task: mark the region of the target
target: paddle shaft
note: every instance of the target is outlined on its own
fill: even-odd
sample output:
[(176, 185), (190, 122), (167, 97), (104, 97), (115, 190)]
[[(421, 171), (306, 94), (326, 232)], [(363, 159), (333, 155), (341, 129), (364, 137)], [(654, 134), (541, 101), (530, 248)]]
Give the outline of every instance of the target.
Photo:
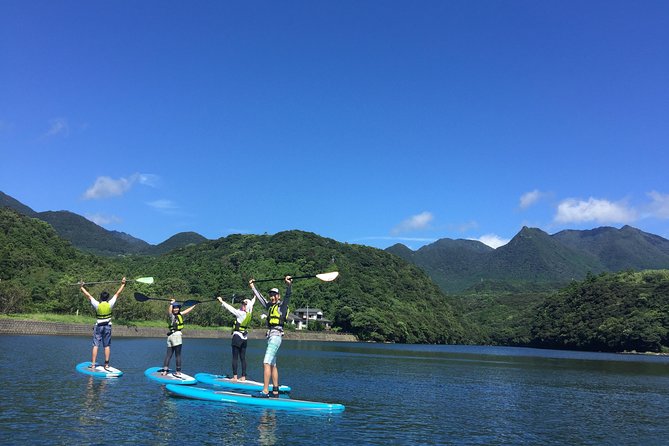
[[(284, 277), (280, 278), (264, 279), (255, 280), (253, 282), (255, 283), (266, 282), (283, 280), (286, 278)], [(318, 276), (314, 275), (304, 275), (306, 276), (301, 276), (291, 277), (292, 280), (299, 279), (310, 278), (314, 278)]]

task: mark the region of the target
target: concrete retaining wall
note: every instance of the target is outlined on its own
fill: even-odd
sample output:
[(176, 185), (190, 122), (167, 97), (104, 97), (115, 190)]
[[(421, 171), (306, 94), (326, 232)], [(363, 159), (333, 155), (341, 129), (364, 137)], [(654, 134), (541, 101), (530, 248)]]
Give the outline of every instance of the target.
[[(45, 335), (55, 335), (92, 336), (93, 324), (87, 325), (13, 319), (4, 319), (0, 320), (0, 334)], [(352, 335), (323, 332), (287, 331), (283, 339), (292, 340), (357, 342), (357, 339)], [(113, 337), (166, 337), (166, 329), (156, 328), (136, 327), (113, 324)], [(230, 329), (208, 330), (191, 330), (186, 327), (184, 335), (190, 338), (230, 338), (231, 334)], [(265, 339), (265, 329), (253, 329), (249, 334), (250, 339)]]

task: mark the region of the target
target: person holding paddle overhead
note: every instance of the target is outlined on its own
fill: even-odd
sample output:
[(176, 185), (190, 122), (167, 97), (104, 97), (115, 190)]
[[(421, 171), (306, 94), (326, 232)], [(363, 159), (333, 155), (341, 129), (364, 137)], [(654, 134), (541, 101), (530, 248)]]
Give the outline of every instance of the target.
[(125, 287), (127, 278), (123, 277), (121, 281), (121, 286), (111, 299), (109, 299), (109, 292), (103, 291), (100, 295), (100, 301), (96, 301), (85, 287), (82, 279), (80, 289), (89, 300), (96, 312), (96, 323), (93, 330), (93, 336), (92, 359), (90, 368), (95, 370), (96, 364), (96, 360), (99, 346), (103, 344), (105, 361), (104, 366), (105, 370), (109, 370), (110, 350), (112, 331), (112, 309), (116, 303), (118, 298)]
[(184, 326), (183, 316), (192, 311), (195, 306), (190, 307), (181, 312), (181, 304), (175, 301), (175, 299), (171, 299), (168, 309), (168, 318), (167, 349), (166, 354), (161, 372), (161, 375), (167, 375), (169, 368), (169, 363), (173, 354), (175, 354), (176, 368), (173, 376), (180, 376), (182, 363), (181, 359), (182, 339), (182, 330)]
[(219, 296), (217, 298), (223, 307), (233, 314), (236, 318), (233, 330), (231, 343), (232, 349), (232, 368), (233, 374), (232, 381), (238, 381), (238, 359), (241, 360), (241, 374), (240, 381), (246, 381), (246, 376), (247, 364), (245, 354), (246, 353), (248, 334), (247, 329), (250, 324), (252, 315), (253, 307), (257, 298), (255, 297), (251, 300), (245, 298), (242, 302), (241, 308), (238, 310), (231, 305), (223, 301), (223, 298)]
[(283, 326), (288, 313), (288, 309), (292, 288), (292, 280), (291, 276), (285, 276), (284, 280), (287, 286), (284, 300), (282, 301), (278, 288), (272, 288), (269, 292), (269, 301), (257, 290), (253, 278), (249, 282), (250, 286), (255, 296), (264, 308), (268, 310), (267, 322), (268, 326), (267, 338), (268, 340), (266, 352), (263, 361), (263, 390), (253, 395), (254, 397), (265, 398), (269, 397), (269, 383), (271, 378), (273, 386), (272, 396), (278, 397), (279, 393), (279, 378), (276, 360), (277, 352), (281, 344), (283, 333)]

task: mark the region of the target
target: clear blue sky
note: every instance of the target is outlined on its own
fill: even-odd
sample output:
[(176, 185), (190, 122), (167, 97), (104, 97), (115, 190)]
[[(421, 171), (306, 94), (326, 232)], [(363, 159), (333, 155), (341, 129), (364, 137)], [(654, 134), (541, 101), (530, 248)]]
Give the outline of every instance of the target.
[(113, 230), (123, 231), (155, 245), (181, 231), (194, 231), (213, 239), (236, 233), (262, 234), (298, 228), (340, 241), (385, 248), (399, 241), (414, 249), (441, 238), (479, 239), (495, 247), (509, 240), (525, 225), (552, 232), (628, 224), (669, 239), (669, 3), (665, 1), (391, 1), (387, 0), (223, 1), (34, 1), (4, 0), (0, 4), (0, 190), (38, 211), (70, 210)]

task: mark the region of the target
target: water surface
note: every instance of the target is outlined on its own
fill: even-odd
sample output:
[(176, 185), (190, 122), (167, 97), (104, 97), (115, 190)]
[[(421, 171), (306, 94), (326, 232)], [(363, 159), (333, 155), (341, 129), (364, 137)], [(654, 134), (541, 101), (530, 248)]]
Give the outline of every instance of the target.
[[(125, 372), (122, 378), (111, 380), (97, 379), (75, 372), (75, 364), (90, 360), (90, 337), (0, 336), (0, 361), (8, 386), (0, 402), (0, 444), (130, 444), (157, 445), (344, 444), (562, 445), (665, 445), (669, 436), (669, 357), (626, 355), (493, 347), (405, 345), (284, 341), (279, 352), (281, 383), (292, 386), (294, 398), (345, 404), (345, 412), (333, 414), (309, 414), (172, 398), (161, 385), (143, 376), (145, 368), (161, 365), (165, 349), (164, 339), (113, 338), (112, 364)], [(193, 375), (198, 372), (230, 373), (230, 340), (210, 339), (189, 339), (184, 337), (184, 372)], [(249, 379), (261, 380), (261, 365), (265, 344), (263, 340), (249, 340)]]

